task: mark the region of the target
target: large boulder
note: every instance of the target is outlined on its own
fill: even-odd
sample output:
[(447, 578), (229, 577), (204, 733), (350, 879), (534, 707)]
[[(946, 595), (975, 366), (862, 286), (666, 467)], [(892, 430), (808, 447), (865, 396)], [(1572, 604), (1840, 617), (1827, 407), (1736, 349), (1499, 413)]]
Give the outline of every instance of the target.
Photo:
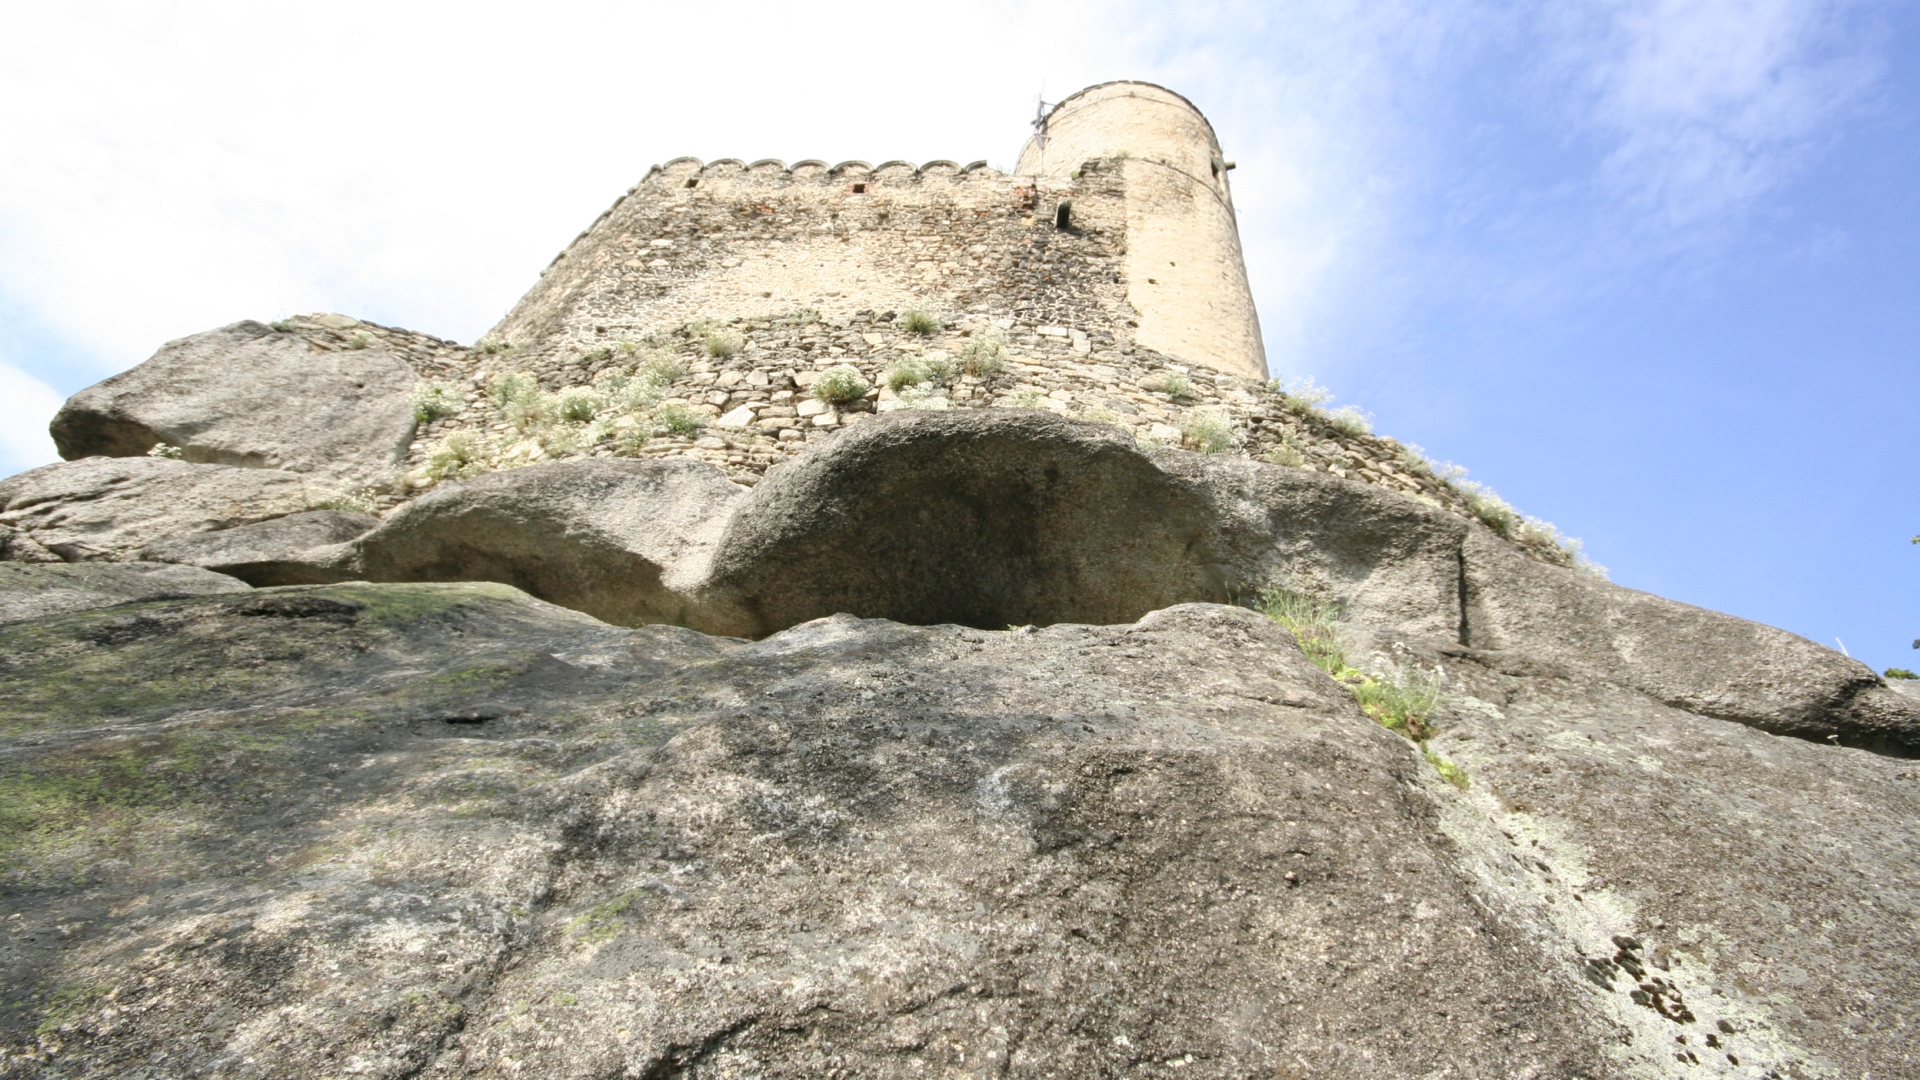
[(292, 472), (197, 464), (157, 457), (109, 458), (97, 457), (49, 465), (0, 480), (0, 525), (14, 528), (38, 546), (68, 561), (128, 558), (148, 544), (169, 537), (228, 528), (306, 510), (329, 493), (325, 485)]
[(0, 560), (0, 623), (19, 622), (63, 613), (143, 601), (248, 591), (250, 586), (236, 578), (197, 567), (153, 562), (50, 564)]
[(922, 624), (949, 622), (986, 628), (1068, 621), (1116, 624), (1176, 602), (1229, 598), (1222, 569), (1195, 554), (1213, 522), (1204, 499), (1168, 477), (1117, 428), (1068, 421), (1040, 411), (959, 410), (882, 415), (769, 472), (729, 526), (702, 589), (698, 628), (755, 637), (837, 611)]
[(749, 643), (669, 627), (613, 628), (496, 585), (347, 584), (153, 603), (1, 628), (0, 875), (14, 914), (0, 942), (0, 1063), (19, 1077), (120, 1077), (152, 1068), (183, 1076), (1147, 1076), (1343, 1078), (1903, 1075), (1920, 1048), (1920, 891), (1912, 762), (1758, 731), (1668, 706), (1577, 672), (1497, 670), (1453, 657), (1442, 747), (1470, 770), (1470, 790), (1449, 787), (1405, 740), (1376, 725), (1271, 622), (1240, 608), (1187, 604), (1126, 624), (995, 631), (828, 617)]
[(493, 581), (513, 585), (541, 598), (618, 624), (687, 623), (692, 617), (686, 595), (704, 573), (707, 557), (746, 490), (730, 482), (718, 468), (692, 460), (591, 459), (538, 465), (443, 485), (400, 508), (377, 530), (357, 542), (360, 572), (374, 581)]
[(320, 509), (216, 531), (169, 538), (146, 546), (139, 555), (144, 559), (202, 567), (241, 579), (254, 586), (330, 583), (358, 578), (357, 557), (349, 543), (379, 526), (381, 520), (367, 513)]
[(279, 332), (257, 322), (244, 321), (167, 343), (147, 362), (75, 394), (57, 413), (49, 429), (63, 458), (143, 456), (158, 442), (180, 448), (186, 461), (312, 473), (347, 489), (376, 485), (388, 480), (403, 463), (416, 426), (411, 396), (418, 377), (405, 360), (376, 343), (361, 349), (325, 350), (299, 334)]

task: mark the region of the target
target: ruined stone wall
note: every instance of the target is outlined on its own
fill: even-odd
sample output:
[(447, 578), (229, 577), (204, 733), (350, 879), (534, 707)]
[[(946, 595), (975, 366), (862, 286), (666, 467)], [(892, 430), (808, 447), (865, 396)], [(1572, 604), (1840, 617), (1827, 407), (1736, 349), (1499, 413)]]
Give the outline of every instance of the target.
[[(1017, 178), (977, 165), (887, 163), (883, 165), (717, 161), (677, 160), (654, 170), (566, 250), (491, 334), (536, 359), (593, 351), (695, 322), (776, 317), (804, 310), (839, 319), (861, 310), (927, 309), (951, 318), (966, 316), (1074, 323), (1130, 340), (1133, 329), (1121, 275), (1126, 223), (1121, 171), (1095, 167), (1077, 179)], [(1060, 201), (1072, 200), (1072, 224), (1064, 230), (1055, 226)]]

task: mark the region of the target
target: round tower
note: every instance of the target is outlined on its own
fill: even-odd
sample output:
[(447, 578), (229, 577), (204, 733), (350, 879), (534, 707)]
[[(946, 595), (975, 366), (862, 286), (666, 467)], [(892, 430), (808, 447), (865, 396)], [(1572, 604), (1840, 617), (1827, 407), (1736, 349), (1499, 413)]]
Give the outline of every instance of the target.
[(1018, 174), (1066, 179), (1094, 158), (1118, 162), (1125, 182), (1127, 300), (1138, 317), (1137, 345), (1237, 376), (1265, 379), (1268, 374), (1258, 320), (1247, 281), (1227, 176), (1228, 168), (1212, 128), (1202, 113), (1181, 95), (1148, 82), (1120, 81), (1096, 85), (1068, 97), (1047, 113), (1019, 155)]

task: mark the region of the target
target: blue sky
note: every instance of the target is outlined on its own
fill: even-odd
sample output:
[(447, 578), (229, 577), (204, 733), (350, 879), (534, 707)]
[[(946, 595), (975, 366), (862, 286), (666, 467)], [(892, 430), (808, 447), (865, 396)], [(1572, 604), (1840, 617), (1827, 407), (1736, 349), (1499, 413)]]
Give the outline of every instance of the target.
[(678, 156), (1012, 161), (1034, 103), (1109, 78), (1150, 78), (1189, 95), (1213, 120), (1231, 159), (1251, 277), (1276, 376), (1310, 376), (1376, 416), (1376, 428), (1464, 466), (1523, 510), (1581, 537), (1618, 582), (1789, 628), (1882, 667), (1920, 663), (1920, 548), (1915, 483), (1920, 374), (1920, 10), (1910, 4), (1801, 0), (1598, 0), (1588, 3), (951, 3), (920, 12), (895, 4), (555, 4), (525, 7), (341, 3), (312, 7), (183, 3), (14, 5), (1, 13), (0, 103), (0, 475), (52, 459), (43, 425), (63, 396), (143, 359), (165, 340), (235, 320), (330, 309), (471, 341), (503, 313), (559, 248), (653, 163)]

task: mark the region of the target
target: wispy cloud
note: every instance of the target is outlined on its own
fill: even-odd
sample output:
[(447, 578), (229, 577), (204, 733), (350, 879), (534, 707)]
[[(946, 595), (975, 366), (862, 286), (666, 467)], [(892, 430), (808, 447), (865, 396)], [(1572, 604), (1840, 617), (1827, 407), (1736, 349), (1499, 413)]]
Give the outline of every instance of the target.
[(1661, 225), (1681, 228), (1745, 210), (1796, 175), (1814, 149), (1824, 144), (1879, 77), (1882, 65), (1872, 35), (1860, 24), (1861, 5), (1825, 0), (1616, 0), (1588, 10), (1586, 19), (1558, 19), (1560, 60), (1588, 90), (1587, 117), (1607, 146), (1597, 179), (1615, 197), (1656, 213)]

